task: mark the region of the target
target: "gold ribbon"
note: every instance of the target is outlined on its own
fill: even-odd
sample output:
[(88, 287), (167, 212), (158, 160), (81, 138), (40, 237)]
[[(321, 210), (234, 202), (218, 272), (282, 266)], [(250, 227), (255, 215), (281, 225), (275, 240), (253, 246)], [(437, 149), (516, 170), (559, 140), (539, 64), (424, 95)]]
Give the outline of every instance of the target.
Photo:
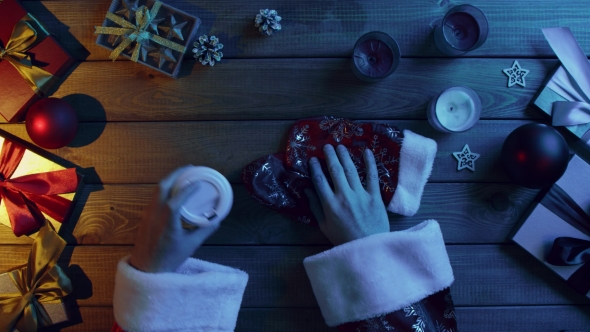
[(137, 62), (139, 58), (141, 46), (141, 42), (150, 40), (167, 48), (180, 52), (184, 54), (186, 47), (167, 39), (151, 33), (147, 31), (152, 21), (156, 16), (163, 3), (157, 0), (149, 11), (146, 6), (141, 6), (136, 13), (136, 23), (135, 25), (116, 15), (110, 12), (107, 13), (106, 18), (121, 26), (123, 28), (111, 27), (95, 26), (95, 34), (107, 34), (121, 36), (126, 36), (119, 46), (113, 50), (109, 57), (114, 61), (131, 43), (136, 42), (131, 58), (132, 61)]
[(0, 331), (12, 331), (13, 327), (21, 331), (36, 331), (38, 327), (43, 327), (51, 325), (52, 321), (41, 303), (60, 303), (62, 298), (72, 292), (72, 286), (70, 280), (56, 263), (67, 243), (59, 237), (48, 221), (39, 231), (38, 236), (33, 243), (27, 264), (7, 273), (20, 293), (10, 294), (0, 294)]
[(31, 56), (25, 53), (29, 50), (49, 35), (49, 34), (37, 20), (31, 15), (27, 13), (20, 21), (16, 23), (11, 36), (5, 47), (0, 46), (0, 61), (5, 60), (14, 66), (14, 67), (27, 82), (33, 91), (40, 95), (46, 94), (55, 81), (59, 78), (44, 70), (32, 64)]

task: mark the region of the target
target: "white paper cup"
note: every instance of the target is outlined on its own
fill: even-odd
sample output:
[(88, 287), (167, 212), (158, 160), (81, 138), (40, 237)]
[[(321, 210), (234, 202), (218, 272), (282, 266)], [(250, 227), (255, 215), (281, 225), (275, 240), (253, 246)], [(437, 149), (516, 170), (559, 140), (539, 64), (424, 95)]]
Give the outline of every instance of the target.
[(220, 223), (230, 212), (233, 202), (233, 194), (230, 183), (222, 174), (215, 170), (207, 167), (199, 166), (194, 166), (184, 172), (178, 177), (173, 186), (172, 191), (173, 196), (177, 194), (190, 185), (197, 182), (200, 184), (194, 192), (186, 200), (181, 207), (180, 211), (183, 222), (191, 226), (205, 227)]

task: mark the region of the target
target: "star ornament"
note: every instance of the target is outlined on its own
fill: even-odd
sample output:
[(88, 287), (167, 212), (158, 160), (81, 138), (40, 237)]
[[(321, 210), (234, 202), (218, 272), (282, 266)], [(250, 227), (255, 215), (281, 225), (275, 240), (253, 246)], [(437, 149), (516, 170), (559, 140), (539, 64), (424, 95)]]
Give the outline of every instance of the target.
[(149, 29), (151, 29), (152, 30), (154, 34), (159, 35), (158, 27), (163, 20), (164, 22), (164, 18), (155, 18), (157, 19), (153, 19), (149, 24)]
[(516, 84), (520, 85), (523, 87), (527, 86), (526, 85), (525, 81), (525, 77), (529, 72), (529, 70), (523, 69), (520, 66), (517, 60), (515, 60), (511, 68), (503, 69), (503, 71), (508, 77), (508, 87), (511, 87)]
[(137, 10), (139, 9), (139, 0), (137, 0), (132, 3), (128, 0), (123, 0), (122, 3), (122, 8), (118, 9), (115, 13), (124, 17), (130, 22), (135, 18)]
[(142, 61), (146, 62), (149, 53), (153, 53), (157, 48), (153, 45), (151, 44), (149, 40), (144, 40), (140, 42), (140, 56), (142, 60)]
[(184, 36), (183, 38), (182, 30), (184, 27), (188, 22), (187, 21), (179, 23), (174, 16), (175, 15), (171, 15), (167, 26), (160, 26), (160, 29), (164, 31), (166, 34), (166, 38), (170, 39), (173, 37), (177, 38), (183, 41), (184, 41)]
[(158, 68), (160, 68), (161, 69), (164, 64), (169, 61), (175, 63), (177, 62), (177, 60), (172, 53), (172, 51), (166, 47), (160, 46), (157, 51), (155, 51), (148, 53), (148, 56), (153, 57), (158, 63)]
[(453, 152), (453, 156), (457, 159), (458, 163), (457, 171), (461, 170), (465, 168), (472, 170), (470, 171), (475, 171), (475, 162), (480, 156), (480, 154), (474, 153), (471, 152), (468, 144), (465, 144), (461, 152)]

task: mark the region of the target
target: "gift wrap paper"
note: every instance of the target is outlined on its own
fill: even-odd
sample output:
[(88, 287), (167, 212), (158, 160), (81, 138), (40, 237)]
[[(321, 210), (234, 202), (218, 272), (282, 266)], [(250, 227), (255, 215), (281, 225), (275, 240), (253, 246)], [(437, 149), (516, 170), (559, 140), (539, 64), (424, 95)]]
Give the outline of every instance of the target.
[[(66, 168), (47, 159), (27, 149), (18, 167), (11, 178), (14, 178), (25, 175), (48, 172), (51, 171), (57, 171), (66, 169)], [(4, 225), (11, 228), (9, 217), (3, 199), (0, 203), (0, 224)], [(44, 214), (47, 220), (50, 221), (55, 230), (58, 232), (62, 224), (54, 219)], [(72, 209), (75, 203), (73, 200), (76, 192), (63, 194), (58, 196), (60, 196), (73, 201), (71, 205), (70, 210)], [(4, 137), (0, 137), (0, 148), (6, 139)], [(33, 234), (29, 236), (34, 239), (37, 234)], [(80, 189), (80, 185), (78, 189)]]
[(563, 126), (579, 139), (578, 143), (590, 151), (590, 125), (587, 114), (590, 102), (590, 67), (587, 57), (577, 42), (570, 29), (565, 27), (545, 28), (542, 31), (548, 43), (560, 61), (560, 65), (551, 74), (544, 85), (533, 99), (532, 103), (544, 112), (552, 117), (552, 125), (557, 126)]
[(398, 128), (385, 124), (369, 122), (358, 122), (345, 119), (325, 116), (300, 119), (294, 123), (288, 135), (284, 153), (277, 153), (260, 158), (246, 166), (242, 172), (242, 180), (248, 193), (258, 202), (288, 216), (293, 219), (314, 226), (319, 225), (304, 192), (307, 189), (315, 191), (309, 169), (309, 162), (312, 157), (316, 157), (322, 166), (324, 173), (328, 174), (323, 148), (327, 144), (345, 146), (358, 172), (361, 183), (366, 184), (366, 172), (363, 154), (365, 149), (371, 149), (375, 158), (381, 196), (385, 205), (388, 206), (393, 197), (398, 184), (399, 163), (404, 136), (403, 131)]
[[(62, 302), (60, 303), (41, 303), (43, 307), (47, 312), (53, 323), (56, 324), (68, 321), (69, 319), (66, 308), (66, 305)], [(7, 273), (2, 273), (0, 276), (0, 294), (4, 294), (19, 293), (18, 289), (10, 277)], [(23, 332), (28, 332), (26, 331), (20, 331)]]
[[(575, 86), (575, 81), (563, 66), (559, 65), (552, 73), (549, 77), (546, 83), (535, 96), (532, 101), (533, 104), (546, 114), (550, 116), (552, 115), (553, 103), (557, 101), (579, 101), (586, 100), (576, 88), (566, 89), (563, 87), (570, 86)], [(590, 129), (590, 123), (586, 124), (567, 126), (563, 126), (569, 131), (577, 137), (581, 139)], [(590, 143), (583, 142), (586, 149), (590, 149)]]
[[(33, 90), (13, 65), (6, 60), (0, 60), (0, 114), (8, 121), (17, 121), (24, 120), (24, 116), (30, 105), (40, 98)], [(39, 42), (26, 53), (33, 59), (33, 65), (39, 67), (55, 76), (61, 77), (72, 67), (75, 61), (58, 43), (53, 36), (49, 35)], [(25, 8), (16, 0), (4, 0), (0, 2), (0, 41), (3, 47), (5, 47), (12, 34), (15, 24), (28, 14)]]
[[(583, 265), (567, 266), (558, 266), (552, 265), (546, 262), (546, 258), (553, 244), (554, 240), (558, 237), (571, 237), (586, 240), (590, 240), (590, 236), (581, 231), (560, 218), (544, 206), (536, 202), (529, 214), (525, 214), (526, 217), (520, 226), (513, 235), (512, 240), (531, 254), (565, 280), (566, 280)], [(586, 213), (590, 214), (590, 182), (590, 166), (580, 158), (575, 155), (571, 160), (565, 173), (555, 184), (561, 187)], [(585, 295), (590, 297), (590, 291)], [(541, 201), (539, 197), (535, 202)]]

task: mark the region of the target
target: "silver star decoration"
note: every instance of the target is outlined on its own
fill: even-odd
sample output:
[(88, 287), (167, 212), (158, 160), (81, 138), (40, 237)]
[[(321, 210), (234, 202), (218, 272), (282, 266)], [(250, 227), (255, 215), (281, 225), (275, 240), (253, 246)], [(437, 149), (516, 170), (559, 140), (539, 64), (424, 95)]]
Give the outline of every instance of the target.
[(116, 11), (115, 13), (124, 17), (130, 22), (135, 18), (136, 12), (139, 8), (139, 0), (136, 0), (132, 3), (129, 2), (129, 0), (123, 0), (122, 3), (123, 7)]
[(149, 40), (144, 40), (140, 42), (140, 56), (142, 60), (142, 61), (146, 62), (147, 57), (149, 54), (150, 53), (154, 52), (157, 48), (153, 45), (151, 44)]
[(130, 33), (127, 33), (123, 35), (109, 35), (108, 40), (112, 45), (114, 47), (118, 46), (122, 41), (128, 37), (129, 37)]
[(164, 18), (160, 18), (156, 19), (153, 19), (149, 24), (149, 29), (150, 29), (155, 33), (153, 34), (159, 35), (158, 25), (163, 21), (164, 21)]
[(472, 170), (470, 171), (475, 171), (475, 162), (480, 156), (480, 154), (474, 153), (471, 152), (468, 144), (466, 143), (461, 152), (453, 152), (453, 156), (458, 160), (458, 166), (457, 171), (461, 170), (465, 168)]
[(511, 68), (503, 69), (503, 71), (508, 77), (508, 87), (511, 87), (516, 84), (520, 85), (523, 87), (527, 86), (526, 85), (524, 77), (529, 73), (529, 70), (523, 69), (520, 66), (517, 60), (515, 60)]
[(148, 56), (153, 57), (158, 61), (158, 68), (160, 68), (161, 69), (164, 64), (168, 61), (173, 62), (178, 62), (172, 53), (172, 50), (162, 46), (160, 46), (157, 51), (152, 52), (148, 53)]
[(184, 38), (182, 34), (182, 30), (184, 26), (188, 23), (187, 21), (180, 23), (179, 24), (173, 15), (172, 16), (171, 14), (170, 19), (168, 26), (160, 26), (160, 30), (161, 28), (166, 34), (166, 38), (170, 39), (171, 37), (175, 37), (183, 41), (184, 41)]

